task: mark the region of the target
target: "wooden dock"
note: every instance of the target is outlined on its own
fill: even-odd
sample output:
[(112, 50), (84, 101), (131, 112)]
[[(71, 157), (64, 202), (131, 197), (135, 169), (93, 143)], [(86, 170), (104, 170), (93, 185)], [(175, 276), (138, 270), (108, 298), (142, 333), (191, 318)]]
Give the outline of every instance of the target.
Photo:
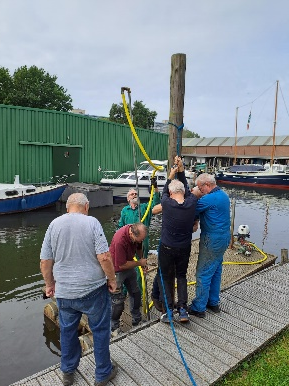
[[(198, 386), (212, 385), (244, 360), (269, 342), (289, 325), (289, 311), (288, 307), (289, 287), (288, 277), (289, 273), (289, 263), (282, 265), (272, 266), (240, 281), (226, 288), (221, 295), (221, 314), (215, 314), (208, 311), (205, 319), (200, 319), (194, 316), (190, 316), (190, 323), (180, 324), (176, 319), (174, 326), (177, 338), (188, 367), (195, 381)], [(121, 386), (126, 385), (156, 386), (160, 385), (167, 386), (192, 385), (191, 381), (181, 360), (170, 326), (154, 320), (123, 334), (112, 342), (110, 348), (112, 358), (119, 364), (119, 373), (108, 385)], [(55, 365), (41, 372), (13, 384), (13, 385), (40, 386), (62, 385), (59, 365)], [(93, 354), (90, 350), (83, 357), (76, 373), (75, 385), (85, 386), (94, 384), (94, 359)]]

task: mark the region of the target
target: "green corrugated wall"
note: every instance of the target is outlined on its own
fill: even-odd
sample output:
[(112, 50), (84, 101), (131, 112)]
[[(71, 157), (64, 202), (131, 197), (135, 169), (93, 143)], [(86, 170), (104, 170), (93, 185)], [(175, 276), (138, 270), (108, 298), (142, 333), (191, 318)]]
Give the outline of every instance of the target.
[[(80, 147), (79, 179), (81, 182), (98, 183), (102, 176), (97, 168), (120, 171), (130, 170), (134, 168), (131, 131), (128, 126), (116, 124), (108, 121), (70, 113), (4, 105), (0, 105), (0, 123), (1, 155), (0, 182), (13, 182), (14, 174), (19, 174), (21, 182), (28, 183), (46, 182), (53, 174), (52, 158), (53, 146)], [(151, 159), (167, 159), (168, 149), (168, 135), (154, 132), (150, 130), (137, 129), (138, 135), (147, 153)], [(136, 143), (137, 163), (145, 160)]]

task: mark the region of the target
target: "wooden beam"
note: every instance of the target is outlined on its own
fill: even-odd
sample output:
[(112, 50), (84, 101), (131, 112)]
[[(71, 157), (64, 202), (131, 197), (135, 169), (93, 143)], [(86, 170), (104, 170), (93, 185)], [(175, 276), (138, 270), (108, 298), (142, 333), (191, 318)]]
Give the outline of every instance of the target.
[(185, 82), (186, 60), (186, 54), (174, 54), (171, 58), (171, 66), (170, 89), (170, 95), (169, 134), (168, 159), (168, 172), (172, 165), (173, 158), (177, 155), (177, 149), (180, 157), (181, 154), (182, 146), (182, 132), (181, 130), (178, 136), (178, 132), (177, 127), (180, 127), (183, 123), (184, 100), (185, 92)]

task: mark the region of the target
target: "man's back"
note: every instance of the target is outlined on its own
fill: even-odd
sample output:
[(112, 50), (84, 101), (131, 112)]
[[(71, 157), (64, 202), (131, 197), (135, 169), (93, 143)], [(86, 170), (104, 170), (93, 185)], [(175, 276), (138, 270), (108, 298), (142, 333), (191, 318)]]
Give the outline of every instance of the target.
[(162, 209), (163, 213), (162, 228), (161, 240), (165, 245), (173, 247), (182, 247), (186, 246), (191, 243), (193, 228), (195, 217), (195, 210), (197, 203), (197, 198), (192, 194), (187, 195), (184, 200), (184, 202), (180, 204), (175, 200), (169, 197), (168, 193), (167, 195), (163, 195), (162, 202)]
[(228, 196), (223, 190), (216, 186), (211, 192), (200, 198), (197, 204), (197, 212), (200, 216), (200, 225), (202, 233), (215, 233), (222, 234), (226, 237), (230, 231), (230, 201)]
[(56, 287), (55, 296), (69, 299), (78, 298), (86, 295), (106, 282), (105, 275), (95, 255), (108, 252), (108, 245), (102, 228), (98, 220), (93, 217), (78, 213), (68, 213), (55, 219), (50, 225), (46, 233), (41, 252), (41, 259), (53, 258), (54, 262), (53, 272), (56, 283)]

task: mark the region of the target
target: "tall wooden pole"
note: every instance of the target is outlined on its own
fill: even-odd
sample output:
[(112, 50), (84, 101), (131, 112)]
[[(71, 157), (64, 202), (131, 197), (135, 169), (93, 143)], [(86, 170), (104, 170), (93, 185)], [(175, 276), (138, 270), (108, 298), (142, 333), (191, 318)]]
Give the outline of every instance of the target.
[(184, 100), (185, 92), (185, 82), (186, 60), (186, 54), (174, 54), (171, 58), (171, 66), (170, 89), (170, 95), (169, 134), (168, 159), (168, 172), (172, 165), (173, 159), (177, 154), (177, 147), (179, 150), (179, 156), (181, 156), (182, 146), (182, 130), (178, 135), (178, 131), (177, 127), (180, 127), (183, 123)]

